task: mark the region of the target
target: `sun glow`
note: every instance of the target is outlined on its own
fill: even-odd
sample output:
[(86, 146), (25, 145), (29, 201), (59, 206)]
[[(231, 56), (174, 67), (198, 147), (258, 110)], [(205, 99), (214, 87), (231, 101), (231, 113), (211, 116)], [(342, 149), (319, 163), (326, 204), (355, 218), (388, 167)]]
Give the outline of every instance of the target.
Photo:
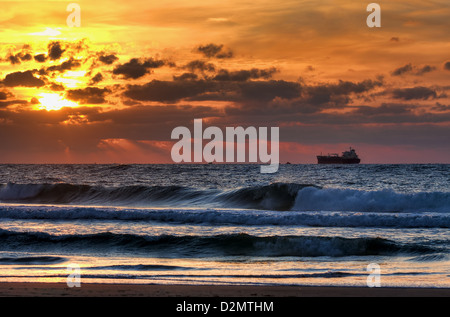
[(57, 29), (61, 29), (59, 28), (57, 28), (55, 29), (47, 27), (44, 31), (41, 32), (31, 33), (28, 35), (37, 36), (42, 36), (55, 37), (61, 35), (61, 32)]
[(79, 107), (79, 105), (75, 102), (64, 99), (61, 95), (53, 93), (41, 93), (39, 98), (38, 99), (40, 103), (38, 106), (38, 109), (44, 109), (48, 111), (55, 110), (60, 110), (61, 108), (68, 107)]
[(86, 79), (85, 75), (86, 75), (87, 71), (81, 70), (79, 71), (67, 71), (66, 73), (55, 79), (55, 81), (61, 84), (64, 84), (65, 87), (70, 88), (76, 88), (80, 86), (81, 84), (85, 83)]

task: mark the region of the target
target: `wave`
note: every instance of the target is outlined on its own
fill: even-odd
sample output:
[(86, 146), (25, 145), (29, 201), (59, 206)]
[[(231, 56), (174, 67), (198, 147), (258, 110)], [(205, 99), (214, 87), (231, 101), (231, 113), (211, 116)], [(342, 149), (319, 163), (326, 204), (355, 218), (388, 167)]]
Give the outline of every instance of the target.
[(210, 270), (206, 268), (200, 268), (180, 266), (168, 265), (141, 264), (135, 265), (114, 265), (104, 266), (84, 267), (83, 270), (109, 270), (132, 271), (174, 271), (195, 270)]
[[(208, 274), (208, 276), (196, 274), (166, 274), (162, 273), (155, 275), (122, 273), (102, 274), (88, 274), (83, 272), (83, 279), (106, 279), (127, 280), (125, 279), (141, 280), (148, 279), (152, 281), (156, 279), (188, 279), (192, 282), (192, 278), (198, 278), (202, 279), (209, 278), (219, 279), (242, 278), (255, 280), (260, 279), (278, 279), (321, 278), (329, 279), (336, 278), (341, 278), (353, 276), (368, 276), (364, 273), (352, 273), (336, 271), (329, 271), (331, 272), (317, 273), (291, 274)], [(48, 271), (46, 276), (40, 275), (8, 275), (4, 276), (0, 275), (0, 277), (19, 278), (67, 278), (67, 275), (59, 274), (49, 274)], [(83, 267), (83, 271), (88, 270), (95, 270), (96, 268)], [(253, 284), (255, 283), (246, 282), (246, 284)], [(412, 274), (410, 273), (405, 273), (405, 275)], [(227, 283), (231, 283), (228, 280)], [(240, 284), (243, 282), (237, 282)]]
[(108, 232), (80, 235), (55, 235), (39, 232), (21, 232), (4, 230), (0, 230), (0, 246), (4, 249), (29, 249), (45, 251), (56, 249), (67, 252), (111, 252), (149, 254), (166, 257), (175, 256), (193, 257), (222, 256), (249, 256), (280, 257), (284, 256), (311, 257), (326, 256), (331, 257), (408, 254), (425, 254), (436, 251), (436, 249), (418, 244), (404, 244), (381, 238), (356, 238), (309, 236), (257, 236), (246, 234), (228, 234), (205, 236), (186, 235), (182, 236), (170, 235), (148, 236), (129, 234), (120, 234)]
[(10, 183), (0, 186), (0, 201), (7, 202), (50, 204), (80, 204), (97, 205), (130, 206), (197, 206), (201, 205), (212, 206), (283, 210), (289, 210), (294, 204), (298, 191), (309, 186), (315, 186), (310, 184), (278, 183), (223, 191), (212, 189), (199, 189), (180, 186), (128, 186), (113, 188), (108, 188), (100, 186), (82, 185), (62, 183), (52, 184), (21, 184)]
[(366, 191), (361, 190), (345, 189), (316, 188), (308, 187), (299, 191), (292, 209), (306, 211), (347, 211), (378, 212), (415, 212), (419, 211), (436, 212), (450, 212), (450, 192), (429, 192), (407, 193), (398, 193), (392, 190)]
[(100, 220), (151, 222), (193, 224), (222, 225), (257, 226), (299, 226), (322, 227), (352, 227), (381, 228), (450, 228), (450, 213), (400, 213), (346, 212), (282, 211), (267, 211), (244, 209), (212, 209), (208, 208), (192, 209), (165, 209), (109, 207), (77, 206), (47, 206), (39, 205), (35, 206), (3, 205), (0, 209), (0, 219), (47, 220), (87, 220), (91, 221)]
[(371, 212), (450, 212), (450, 193), (442, 192), (398, 193), (392, 190), (369, 191), (349, 189), (322, 188), (313, 184), (281, 183), (246, 187), (229, 190), (194, 188), (173, 185), (169, 186), (135, 186), (109, 187), (61, 183), (53, 184), (21, 184), (9, 183), (0, 186), (0, 202), (13, 203), (70, 205), (149, 207), (167, 207), (178, 208), (187, 207), (251, 209), (281, 211), (340, 211)]
[(33, 257), (4, 257), (0, 258), (0, 265), (16, 265), (18, 264), (22, 265), (51, 264), (61, 263), (67, 261), (67, 259), (61, 257), (49, 256), (35, 256)]

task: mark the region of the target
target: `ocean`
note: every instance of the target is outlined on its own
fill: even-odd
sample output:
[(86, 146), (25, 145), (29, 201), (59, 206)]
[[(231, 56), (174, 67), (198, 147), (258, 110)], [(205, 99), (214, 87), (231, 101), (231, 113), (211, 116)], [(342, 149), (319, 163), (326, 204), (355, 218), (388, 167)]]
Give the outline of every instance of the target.
[(417, 287), (450, 287), (450, 165), (427, 164), (411, 165), (307, 165), (283, 164), (275, 174), (261, 174), (259, 165), (235, 164), (97, 165), (0, 165), (0, 281), (68, 283), (76, 272), (80, 283), (98, 283), (256, 285), (380, 286)]

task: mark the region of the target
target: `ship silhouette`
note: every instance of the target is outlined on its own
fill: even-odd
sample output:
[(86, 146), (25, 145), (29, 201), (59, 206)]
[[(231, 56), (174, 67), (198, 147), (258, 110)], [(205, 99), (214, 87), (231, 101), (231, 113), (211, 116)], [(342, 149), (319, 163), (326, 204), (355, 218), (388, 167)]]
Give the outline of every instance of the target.
[(319, 155), (317, 156), (318, 164), (359, 164), (361, 160), (360, 159), (356, 153), (356, 151), (350, 147), (350, 150), (342, 153), (342, 156), (337, 155), (339, 154), (334, 153), (326, 155)]

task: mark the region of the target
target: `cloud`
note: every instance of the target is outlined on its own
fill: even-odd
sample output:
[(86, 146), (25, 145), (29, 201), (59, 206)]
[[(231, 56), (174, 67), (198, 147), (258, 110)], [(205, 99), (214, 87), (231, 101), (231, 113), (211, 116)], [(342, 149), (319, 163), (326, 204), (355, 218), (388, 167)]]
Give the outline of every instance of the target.
[(301, 94), (302, 87), (299, 83), (281, 80), (271, 80), (267, 81), (250, 81), (237, 84), (241, 92), (239, 97), (247, 101), (271, 101), (276, 98), (291, 99), (299, 97)]
[(65, 89), (63, 85), (62, 84), (52, 83), (51, 83), (49, 87), (52, 91), (64, 91)]
[(224, 50), (223, 45), (218, 45), (211, 43), (210, 44), (197, 46), (196, 52), (197, 51), (203, 54), (205, 57), (212, 58), (224, 59), (233, 57), (233, 52), (230, 50)]
[(40, 62), (38, 63), (42, 63), (45, 62), (47, 58), (45, 54), (38, 54), (34, 56), (35, 61)]
[(118, 60), (118, 58), (115, 54), (104, 55), (103, 54), (99, 56), (99, 60), (103, 63), (109, 65), (113, 64), (114, 62)]
[[(88, 119), (93, 122), (106, 122), (121, 125), (131, 125), (135, 126), (140, 125), (142, 129), (149, 129), (156, 125), (165, 126), (164, 130), (169, 131), (175, 127), (187, 122), (185, 120), (191, 120), (195, 118), (202, 117), (206, 118), (211, 117), (223, 116), (222, 111), (216, 108), (208, 106), (198, 106), (194, 107), (189, 105), (159, 105), (157, 106), (138, 106), (99, 112), (93, 112), (88, 115)], [(143, 134), (135, 133), (130, 131), (134, 135), (133, 137), (138, 139), (142, 137)], [(160, 135), (166, 139), (170, 139), (170, 132)], [(131, 134), (127, 134), (127, 138), (131, 138)]]
[(416, 87), (410, 88), (397, 89), (393, 89), (392, 94), (393, 98), (398, 99), (408, 100), (419, 99), (425, 100), (429, 99), (433, 99), (437, 98), (437, 93), (433, 90), (429, 88), (420, 86)]
[(394, 70), (391, 74), (393, 76), (400, 76), (405, 74), (410, 73), (417, 76), (421, 76), (427, 73), (434, 71), (436, 67), (429, 65), (425, 65), (421, 67), (415, 66), (410, 63), (405, 65)]
[(64, 72), (71, 69), (76, 68), (81, 66), (81, 60), (76, 60), (72, 57), (71, 56), (69, 60), (65, 61), (59, 65), (56, 65), (50, 66), (46, 68), (44, 73), (49, 72), (56, 72), (54, 71), (60, 72)]
[(304, 86), (303, 100), (308, 103), (316, 105), (328, 104), (336, 106), (337, 105), (344, 105), (349, 103), (351, 99), (350, 94), (359, 94), (367, 92), (377, 87), (381, 87), (383, 85), (383, 81), (381, 78), (376, 80), (366, 80), (359, 82), (355, 82), (339, 80), (339, 82), (335, 84), (320, 84), (313, 86)]
[(421, 68), (417, 70), (416, 75), (418, 75), (419, 76), (424, 74), (427, 73), (434, 71), (436, 68), (436, 67), (428, 65), (426, 65)]
[(129, 85), (124, 94), (127, 97), (135, 100), (146, 101), (173, 102), (186, 98), (194, 97), (203, 93), (217, 90), (217, 85), (210, 81), (165, 81), (155, 80), (143, 85)]
[(214, 72), (216, 71), (216, 67), (214, 64), (210, 63), (200, 60), (193, 60), (184, 66), (183, 68), (186, 69), (190, 70), (192, 72), (198, 71), (203, 72), (207, 71), (208, 72)]
[(450, 72), (450, 61), (449, 61), (444, 64), (444, 68), (445, 70), (449, 70)]
[(412, 66), (411, 64), (407, 64), (403, 66), (396, 69), (391, 73), (393, 77), (394, 76), (399, 76), (412, 71)]
[(110, 92), (107, 88), (103, 88), (103, 89), (95, 87), (87, 87), (83, 89), (79, 89), (69, 90), (66, 93), (66, 98), (80, 103), (81, 104), (101, 104), (106, 102), (105, 95)]
[(399, 104), (385, 104), (385, 103), (380, 106), (358, 106), (353, 112), (353, 114), (359, 114), (367, 117), (370, 116), (378, 116), (383, 115), (383, 116), (387, 115), (392, 116), (406, 114), (410, 114), (412, 109), (415, 107), (411, 105)]
[(8, 56), (4, 59), (2, 60), (4, 61), (8, 61), (13, 65), (21, 64), (21, 62), (25, 61), (29, 61), (33, 59), (32, 53), (31, 50), (31, 46), (27, 44), (25, 44), (19, 52), (15, 53), (9, 52)]
[[(235, 116), (248, 116), (248, 118), (259, 116), (260, 120), (268, 120), (263, 118), (277, 118), (281, 121), (289, 122), (297, 115), (302, 116), (321, 113), (323, 110), (340, 108), (354, 109), (346, 106), (355, 99), (362, 96), (366, 93), (383, 85), (383, 80), (380, 78), (376, 80), (364, 80), (359, 82), (343, 81), (341, 80), (336, 83), (321, 83), (314, 85), (307, 85), (303, 83), (283, 81), (254, 81), (241, 83), (239, 86), (243, 89), (235, 98), (235, 104), (226, 107), (226, 113)], [(247, 88), (256, 85), (251, 89)]]
[(182, 80), (180, 81), (189, 80), (196, 80), (198, 79), (198, 75), (194, 73), (186, 72), (188, 73), (183, 73), (183, 74), (178, 76), (174, 75), (173, 78), (175, 80)]
[(126, 97), (136, 100), (143, 101), (176, 102), (184, 99), (194, 101), (214, 100), (219, 101), (250, 102), (255, 102), (270, 101), (277, 97), (288, 99), (300, 96), (300, 87), (299, 83), (280, 80), (258, 81), (219, 81), (209, 79), (205, 80), (187, 80), (165, 81), (154, 80), (144, 85), (129, 85), (124, 93)]
[(27, 52), (20, 52), (15, 55), (11, 54), (6, 58), (10, 61), (10, 63), (14, 65), (17, 64), (21, 64), (21, 61), (28, 61), (32, 59), (33, 58), (31, 54)]
[(0, 108), (5, 108), (11, 105), (21, 105), (28, 104), (28, 101), (24, 100), (9, 100), (7, 101), (0, 101)]
[(4, 91), (0, 91), (0, 100), (4, 100), (8, 99), (8, 93)]
[(437, 111), (443, 112), (447, 111), (450, 111), (450, 105), (445, 105), (438, 102), (436, 102), (436, 105), (431, 108), (432, 110)]
[(19, 86), (28, 87), (40, 87), (45, 85), (45, 83), (42, 79), (34, 77), (33, 72), (34, 71), (27, 70), (29, 71), (19, 72), (21, 71), (8, 74), (3, 81), (4, 86), (13, 87)]
[(136, 58), (132, 58), (129, 62), (119, 65), (113, 70), (113, 74), (118, 75), (123, 75), (123, 78), (128, 79), (136, 79), (141, 77), (148, 73), (151, 69), (160, 67), (164, 66), (167, 62), (160, 60), (158, 60), (151, 58), (141, 61)]
[(49, 43), (48, 48), (48, 56), (50, 59), (51, 60), (56, 60), (60, 59), (64, 51), (61, 47), (61, 46), (60, 42), (56, 42), (58, 41)]
[(225, 69), (220, 70), (213, 78), (213, 80), (224, 81), (246, 81), (252, 79), (260, 79), (258, 78), (268, 79), (272, 77), (272, 75), (278, 71), (276, 68), (264, 69), (260, 69), (254, 68), (250, 70), (229, 71)]
[(103, 75), (101, 73), (97, 73), (94, 77), (91, 78), (90, 85), (96, 84), (102, 81), (103, 79)]

